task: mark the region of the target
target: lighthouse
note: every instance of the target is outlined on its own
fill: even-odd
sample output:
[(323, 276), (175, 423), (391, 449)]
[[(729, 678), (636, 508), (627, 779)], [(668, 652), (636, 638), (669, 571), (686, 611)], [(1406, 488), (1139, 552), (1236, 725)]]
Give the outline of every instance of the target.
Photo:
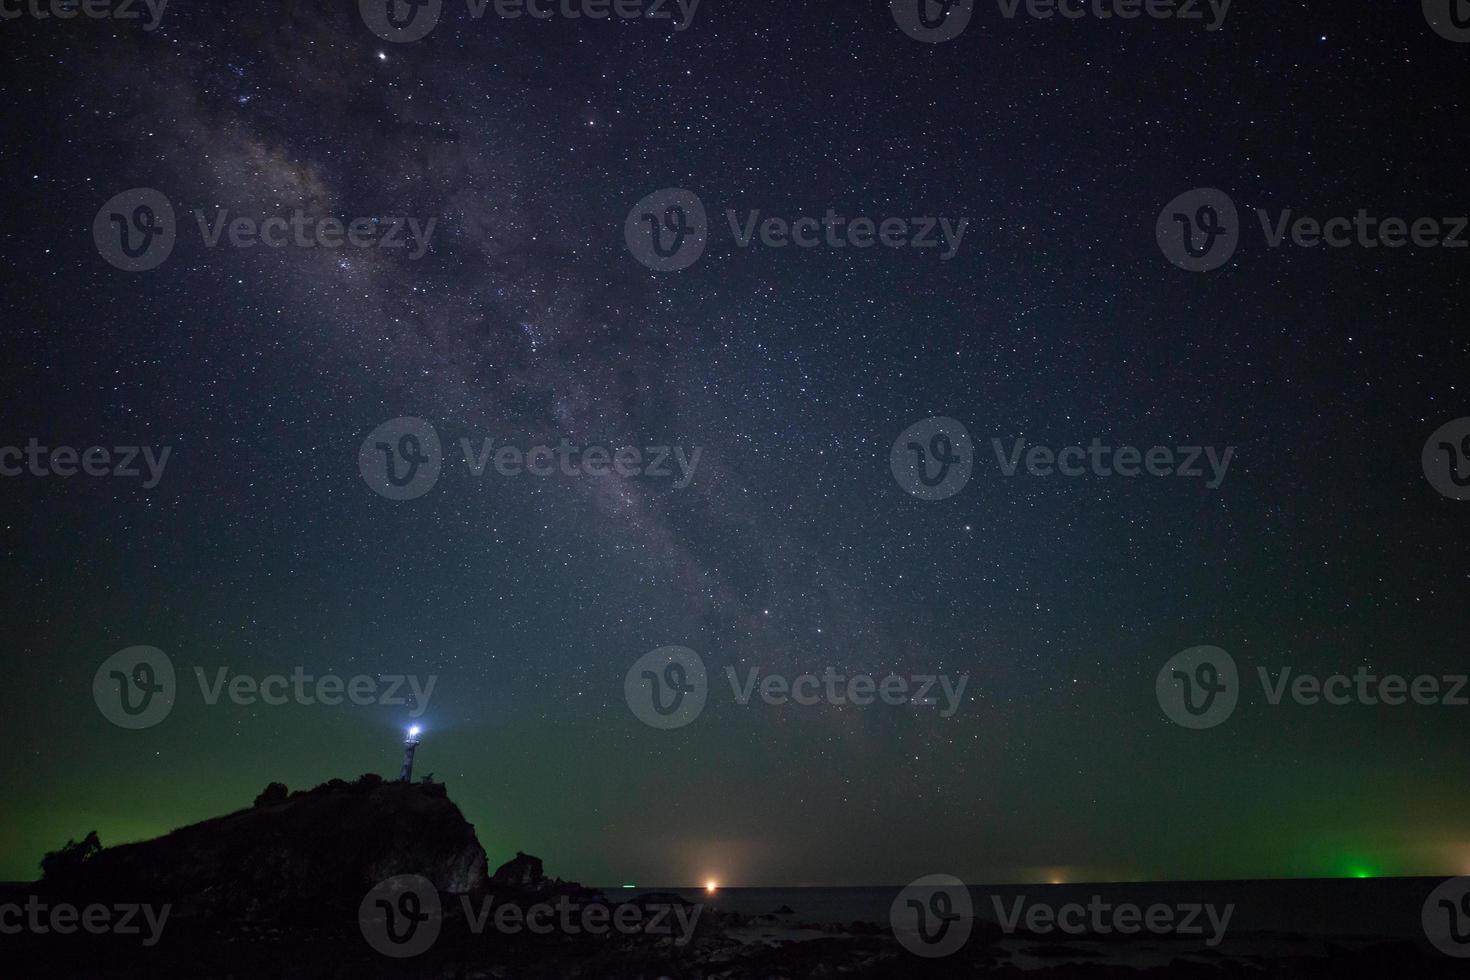
[(411, 780), (415, 751), (421, 740), (421, 729), (417, 726), (413, 726), (408, 729), (404, 743), (404, 758), (399, 777), (399, 782), (410, 782)]

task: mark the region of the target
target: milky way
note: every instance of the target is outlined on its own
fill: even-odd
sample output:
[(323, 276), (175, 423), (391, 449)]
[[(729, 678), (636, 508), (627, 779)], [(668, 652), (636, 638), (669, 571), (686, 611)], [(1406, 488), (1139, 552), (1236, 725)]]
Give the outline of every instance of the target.
[[(982, 4), (962, 35), (931, 45), (905, 35), (883, 2), (837, 7), (705, 0), (688, 21), (470, 18), (453, 0), (432, 36), (406, 44), (375, 36), (352, 4), (171, 2), (155, 31), (130, 23), (12, 20), (0, 27), (13, 67), (0, 156), (9, 196), (5, 443), (171, 445), (158, 488), (87, 479), (5, 479), (16, 739), (7, 774), (35, 791), (8, 803), (5, 876), (24, 877), (43, 851), (96, 827), (110, 844), (243, 806), (273, 778), (296, 786), (393, 766), (404, 710), (179, 704), (166, 723), (120, 740), (91, 702), (92, 673), (111, 652), (140, 643), (167, 651), (189, 687), (193, 668), (436, 674), (420, 762), (443, 778), (494, 856), (534, 850), (554, 873), (590, 881), (879, 883), (941, 870), (974, 880), (1035, 877), (1058, 867), (1168, 877), (1330, 873), (1351, 854), (1406, 872), (1458, 871), (1470, 854), (1458, 762), (1467, 744), (1454, 711), (1241, 709), (1226, 735), (1193, 740), (1161, 713), (1153, 678), (1174, 653), (1205, 643), (1229, 650), (1244, 667), (1444, 674), (1459, 665), (1466, 511), (1434, 492), (1419, 469), (1425, 437), (1465, 411), (1464, 260), (1451, 250), (1269, 248), (1255, 211), (1420, 216), (1470, 213), (1462, 142), (1464, 46), (1436, 36), (1416, 9), (1232, 9), (1220, 31), (1184, 22), (1010, 20)], [(959, 710), (738, 704), (724, 669), (968, 676)], [(997, 449), (1027, 444), (1234, 448), (1224, 480), (1005, 475)], [(472, 474), (459, 448), (505, 444), (700, 448), (694, 479)], [(695, 649), (710, 669), (710, 704), (696, 723), (673, 733), (640, 724), (625, 699), (624, 674), (640, 656), (671, 644)], [(178, 246), (160, 269), (129, 275), (104, 263), (88, 229), (109, 197), (139, 186), (163, 192), (178, 215)], [(1214, 186), (1239, 205), (1242, 243), (1229, 265), (1203, 274), (1174, 268), (1154, 235), (1161, 208), (1181, 193)], [(623, 229), (636, 202), (667, 187), (693, 191), (710, 216), (707, 251), (686, 271), (655, 273), (630, 254)], [(210, 246), (221, 215), (258, 222), (295, 213), (383, 227), (409, 216), (423, 234), (403, 249)], [(358, 448), (378, 425), (424, 418), (446, 450), (440, 482), (420, 500), (390, 501), (363, 485)], [(960, 420), (973, 438), (974, 473), (961, 493), (934, 501), (903, 492), (889, 465), (898, 434), (935, 415)], [(966, 225), (956, 247), (775, 247), (737, 231), (752, 211), (764, 218), (903, 218), (905, 233)]]

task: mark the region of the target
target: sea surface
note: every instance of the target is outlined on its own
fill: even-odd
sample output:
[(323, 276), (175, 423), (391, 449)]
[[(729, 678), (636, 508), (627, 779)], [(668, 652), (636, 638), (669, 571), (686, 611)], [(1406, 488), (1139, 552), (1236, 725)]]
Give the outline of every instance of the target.
[[(1058, 907), (1071, 903), (1086, 905), (1095, 897), (1110, 904), (1132, 903), (1144, 908), (1159, 903), (1179, 907), (1194, 904), (1213, 904), (1219, 912), (1233, 904), (1228, 934), (1293, 933), (1321, 940), (1336, 938), (1421, 938), (1424, 903), (1443, 878), (1374, 878), (1370, 879), (1296, 879), (1253, 881), (1007, 885), (969, 885), (975, 918), (998, 924), (997, 900), (1008, 916), (1014, 914), (1016, 899)], [(657, 892), (672, 892), (694, 904), (747, 916), (767, 915), (785, 906), (794, 914), (780, 917), (784, 921), (818, 924), (867, 921), (887, 927), (891, 905), (902, 889), (894, 886), (816, 888), (722, 887), (712, 893), (700, 888), (604, 888), (605, 894), (612, 900)]]

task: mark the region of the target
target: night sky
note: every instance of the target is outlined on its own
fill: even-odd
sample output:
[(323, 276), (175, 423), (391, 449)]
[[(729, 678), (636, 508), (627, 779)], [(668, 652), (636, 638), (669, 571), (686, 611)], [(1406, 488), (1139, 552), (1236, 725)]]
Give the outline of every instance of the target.
[[(6, 747), (0, 771), (0, 879), (33, 879), (41, 854), (96, 828), (106, 845), (144, 838), (248, 805), (263, 786), (397, 773), (408, 707), (205, 704), (193, 672), (436, 675), (417, 769), (445, 782), (495, 863), (528, 850), (553, 874), (594, 884), (884, 884), (937, 872), (983, 881), (1470, 873), (1469, 706), (1268, 705), (1256, 686), (1224, 726), (1195, 732), (1170, 722), (1155, 696), (1154, 677), (1174, 653), (1203, 643), (1226, 649), (1242, 670), (1463, 674), (1470, 504), (1437, 493), (1419, 463), (1429, 434), (1470, 412), (1469, 250), (1268, 247), (1254, 211), (1448, 218), (1470, 214), (1466, 76), (1470, 48), (1431, 31), (1418, 2), (1237, 0), (1220, 31), (1184, 21), (1008, 18), (986, 1), (955, 39), (923, 44), (900, 30), (886, 3), (701, 2), (692, 20), (470, 19), (458, 0), (423, 41), (385, 42), (349, 3), (172, 1), (159, 23), (0, 19), (7, 79), (0, 105), (2, 446), (172, 446), (161, 480), (1, 476)], [(961, 709), (735, 704), (725, 671), (969, 674)], [(1235, 447), (1226, 480), (1001, 476), (990, 445), (1027, 443)], [(206, 247), (192, 214), (410, 216), (438, 222), (426, 250)], [(724, 213), (968, 218), (960, 249), (738, 247)], [(470, 476), (457, 444), (700, 446), (692, 484), (641, 477)], [(92, 676), (112, 653), (138, 644), (165, 650), (179, 672), (178, 702), (163, 723), (134, 732), (111, 725), (92, 700)], [(640, 722), (624, 699), (624, 676), (639, 656), (671, 644), (694, 649), (710, 668), (709, 705), (692, 725), (662, 732)], [(1171, 266), (1154, 235), (1163, 206), (1193, 188), (1221, 188), (1240, 209), (1240, 249), (1221, 269), (1200, 273)], [(630, 254), (623, 227), (639, 199), (668, 187), (691, 190), (709, 211), (708, 250), (684, 271), (653, 272)], [(142, 186), (163, 192), (179, 216), (175, 251), (154, 271), (125, 273), (100, 256), (92, 223), (112, 196)], [(444, 443), (444, 470), (431, 493), (394, 502), (364, 484), (358, 449), (375, 428), (401, 416), (426, 419)], [(935, 415), (961, 421), (974, 441), (974, 475), (954, 496), (924, 501), (898, 486), (888, 460), (900, 432)]]

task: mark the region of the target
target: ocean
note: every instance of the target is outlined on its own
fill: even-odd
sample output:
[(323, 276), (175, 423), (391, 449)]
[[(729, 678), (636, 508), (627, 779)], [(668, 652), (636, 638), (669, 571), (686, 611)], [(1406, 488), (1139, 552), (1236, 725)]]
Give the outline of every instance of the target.
[[(1422, 916), (1428, 896), (1444, 878), (1370, 878), (1366, 879), (1291, 879), (1256, 881), (1002, 885), (968, 885), (975, 919), (998, 925), (1002, 917), (1013, 917), (1020, 898), (1022, 910), (1038, 903), (1057, 908), (1071, 904), (1086, 906), (1095, 899), (1114, 906), (1129, 902), (1142, 908), (1158, 904), (1179, 908), (1194, 905), (1232, 906), (1229, 934), (1294, 933), (1318, 939), (1347, 938), (1419, 938), (1423, 936)], [(817, 924), (868, 921), (887, 928), (890, 907), (903, 886), (787, 888), (771, 887), (721, 887), (712, 894), (700, 888), (608, 888), (603, 891), (612, 900), (657, 892), (673, 892), (691, 903), (751, 917), (773, 913), (784, 906), (793, 911), (781, 921)]]

